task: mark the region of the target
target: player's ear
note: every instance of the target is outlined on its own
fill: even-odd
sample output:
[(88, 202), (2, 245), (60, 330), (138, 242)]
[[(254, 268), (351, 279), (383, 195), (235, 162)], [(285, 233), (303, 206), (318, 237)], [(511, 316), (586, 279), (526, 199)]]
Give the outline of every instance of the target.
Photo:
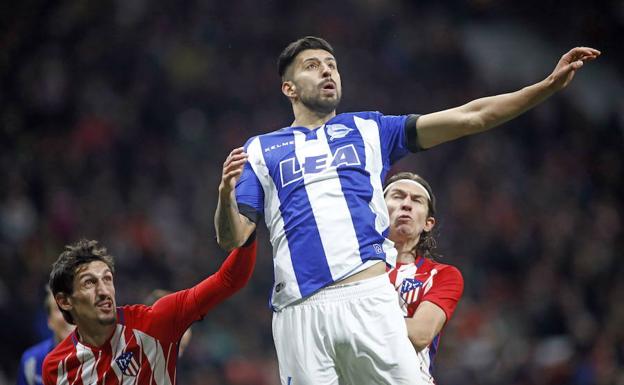
[(428, 217), (425, 222), (425, 224), (423, 230), (427, 232), (431, 231), (434, 227), (436, 223), (436, 221), (434, 217)]
[(55, 295), (55, 300), (58, 305), (62, 310), (66, 311), (70, 311), (72, 307), (71, 298), (67, 295), (64, 293), (60, 292)]
[(283, 81), (281, 89), (283, 94), (290, 99), (292, 99), (296, 97), (296, 88), (295, 84), (291, 81), (290, 80), (286, 80), (284, 81)]

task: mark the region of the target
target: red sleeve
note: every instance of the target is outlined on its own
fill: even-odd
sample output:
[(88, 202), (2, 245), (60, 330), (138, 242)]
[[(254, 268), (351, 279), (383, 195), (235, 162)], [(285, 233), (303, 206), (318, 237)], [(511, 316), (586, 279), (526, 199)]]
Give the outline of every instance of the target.
[(73, 348), (73, 344), (67, 340), (72, 337), (68, 337), (59, 343), (52, 351), (47, 354), (42, 363), (42, 371), (41, 369), (42, 383), (45, 385), (56, 385), (58, 374), (58, 366), (60, 361), (64, 358), (69, 356)]
[(49, 362), (48, 364), (47, 359), (44, 359), (44, 362), (42, 366), (42, 379), (43, 385), (55, 385), (56, 383), (55, 379), (53, 379), (49, 376), (51, 376), (49, 366)]
[(452, 315), (463, 292), (464, 283), (463, 278), (459, 270), (453, 266), (449, 266), (447, 265), (434, 276), (434, 280), (430, 290), (423, 295), (422, 301), (429, 301), (440, 307), (446, 315), (447, 322), (450, 320)]
[(169, 333), (175, 333), (171, 336), (173, 340), (179, 339), (189, 326), (194, 322), (203, 318), (207, 312), (245, 286), (249, 280), (255, 266), (257, 242), (255, 239), (250, 245), (234, 249), (223, 263), (219, 270), (192, 288), (176, 292), (163, 297), (154, 303), (152, 307), (152, 320)]

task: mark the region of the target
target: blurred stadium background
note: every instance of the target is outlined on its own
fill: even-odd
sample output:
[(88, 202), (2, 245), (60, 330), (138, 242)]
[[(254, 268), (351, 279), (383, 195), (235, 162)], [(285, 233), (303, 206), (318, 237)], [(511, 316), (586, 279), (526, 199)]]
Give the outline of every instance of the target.
[[(217, 248), (212, 221), (221, 166), (227, 153), (253, 135), (291, 124), (290, 105), (280, 92), (275, 59), (286, 43), (307, 34), (326, 37), (336, 48), (345, 91), (340, 111), (376, 109), (388, 114), (429, 112), (458, 105), (480, 96), (514, 90), (546, 77), (564, 52), (576, 45), (594, 46), (604, 55), (583, 69), (570, 87), (535, 110), (493, 132), (453, 143), (408, 158), (394, 169), (416, 171), (430, 181), (439, 199), (440, 249), (446, 263), (458, 265), (465, 276), (466, 290), (455, 316), (443, 337), (435, 371), (439, 384), (624, 384), (624, 284), (623, 239), (624, 155), (624, 49), (624, 1), (501, 0), (435, 1), (364, 0), (307, 2), (246, 0), (226, 1), (26, 1), (2, 3), (0, 46), (0, 305), (0, 384), (13, 384), (21, 351), (44, 337), (43, 288), (51, 265), (65, 244), (82, 237), (100, 239), (117, 258), (118, 304), (140, 302), (154, 287), (173, 290), (188, 287), (216, 270), (226, 253)], [(194, 327), (194, 338), (178, 367), (180, 384), (276, 385), (277, 381), (267, 298), (272, 280), (271, 253), (263, 226), (262, 245), (252, 283)]]

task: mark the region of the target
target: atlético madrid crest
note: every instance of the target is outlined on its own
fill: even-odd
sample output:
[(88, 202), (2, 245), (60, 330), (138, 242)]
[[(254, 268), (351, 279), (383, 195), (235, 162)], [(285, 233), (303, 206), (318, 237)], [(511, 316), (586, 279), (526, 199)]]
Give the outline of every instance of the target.
[(124, 375), (133, 376), (137, 376), (139, 369), (139, 365), (136, 360), (134, 356), (133, 352), (127, 352), (122, 354), (118, 358), (114, 359), (121, 370)]
[(401, 298), (406, 302), (404, 303), (411, 304), (417, 300), (420, 289), (424, 284), (420, 281), (415, 279), (409, 278), (405, 278), (402, 282), (400, 289)]

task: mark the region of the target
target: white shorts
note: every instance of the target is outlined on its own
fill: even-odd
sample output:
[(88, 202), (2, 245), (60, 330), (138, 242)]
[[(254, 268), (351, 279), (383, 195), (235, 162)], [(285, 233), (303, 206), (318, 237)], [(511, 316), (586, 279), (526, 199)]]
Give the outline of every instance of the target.
[(279, 364), (280, 377), (282, 385), (328, 385), (335, 384), (346, 385), (387, 384), (391, 385), (424, 384), (428, 380), (420, 369), (420, 361), (408, 338), (405, 321), (398, 303), (397, 294), (385, 273), (377, 277), (347, 284), (327, 287), (294, 305), (289, 306), (273, 314), (273, 333)]

